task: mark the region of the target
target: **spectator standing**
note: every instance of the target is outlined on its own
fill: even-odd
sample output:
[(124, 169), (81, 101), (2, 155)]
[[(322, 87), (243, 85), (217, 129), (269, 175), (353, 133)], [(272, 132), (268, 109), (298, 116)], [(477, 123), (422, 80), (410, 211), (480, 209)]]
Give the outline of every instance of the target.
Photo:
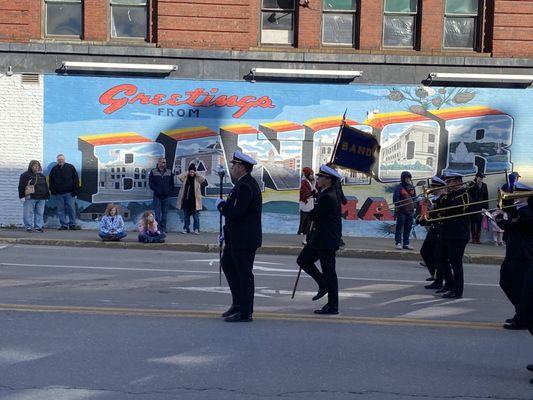
[(202, 202), (201, 185), (205, 182), (205, 177), (197, 173), (196, 166), (191, 163), (188, 168), (188, 172), (179, 175), (178, 178), (182, 183), (182, 187), (179, 193), (177, 203), (177, 208), (183, 210), (184, 214), (184, 226), (182, 232), (183, 234), (190, 233), (190, 217), (193, 216), (193, 233), (198, 235), (200, 230), (199, 213), (202, 209)]
[(311, 223), (309, 216), (310, 211), (312, 211), (314, 207), (314, 197), (316, 194), (316, 183), (313, 170), (309, 167), (305, 167), (302, 169), (303, 177), (300, 186), (299, 202), (300, 218), (300, 222), (297, 234), (299, 235), (303, 235), (302, 242), (305, 245), (307, 241), (307, 236), (309, 232)]
[(41, 233), (43, 232), (45, 202), (50, 196), (48, 185), (45, 177), (42, 173), (42, 168), (40, 162), (36, 160), (31, 160), (28, 167), (27, 171), (20, 175), (18, 188), (19, 198), (23, 204), (23, 219), (24, 227), (28, 233), (34, 230)]
[(393, 200), (395, 207), (396, 226), (395, 237), (396, 249), (404, 249), (413, 250), (413, 247), (409, 243), (410, 232), (412, 228), (415, 209), (415, 204), (414, 199), (416, 195), (414, 186), (412, 184), (412, 174), (406, 170), (401, 173), (401, 182), (396, 188), (393, 195)]
[(118, 241), (127, 236), (126, 232), (124, 230), (124, 222), (122, 216), (118, 213), (118, 209), (116, 205), (111, 203), (106, 206), (105, 214), (102, 218), (100, 222), (100, 226), (99, 233), (100, 238), (105, 241)]
[(164, 243), (166, 237), (165, 233), (160, 231), (156, 220), (153, 211), (149, 210), (144, 212), (138, 224), (138, 228), (139, 232), (138, 238), (139, 242), (144, 243)]
[(55, 198), (57, 206), (57, 210), (60, 223), (60, 230), (68, 230), (66, 229), (76, 230), (80, 228), (76, 223), (75, 199), (77, 196), (79, 188), (79, 179), (78, 174), (74, 166), (66, 162), (64, 154), (59, 154), (56, 159), (57, 163), (51, 170), (49, 174), (49, 180), (50, 192)]
[(160, 230), (163, 232), (167, 232), (167, 217), (169, 206), (169, 201), (174, 188), (174, 175), (170, 169), (166, 168), (166, 159), (162, 157), (158, 159), (157, 167), (151, 170), (149, 174), (149, 184), (150, 188), (153, 192), (153, 200), (152, 207), (154, 211), (156, 220), (158, 221)]
[(472, 203), (478, 203), (469, 206), (468, 211), (478, 213), (470, 215), (470, 226), (472, 243), (476, 244), (480, 244), (481, 230), (481, 226), (483, 215), (481, 210), (489, 208), (488, 203), (488, 190), (487, 186), (483, 181), (485, 175), (479, 171), (475, 176), (472, 187), (468, 189), (471, 204)]

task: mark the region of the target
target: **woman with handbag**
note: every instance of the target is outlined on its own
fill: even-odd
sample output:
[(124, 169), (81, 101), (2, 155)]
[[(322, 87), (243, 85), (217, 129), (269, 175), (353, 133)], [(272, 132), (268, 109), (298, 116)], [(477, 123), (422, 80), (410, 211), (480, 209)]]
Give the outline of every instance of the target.
[(31, 160), (27, 171), (20, 175), (18, 190), (20, 199), (23, 204), (23, 219), (24, 227), (28, 233), (34, 230), (43, 233), (45, 203), (50, 196), (48, 185), (45, 177), (42, 173), (42, 168), (40, 162), (36, 160)]

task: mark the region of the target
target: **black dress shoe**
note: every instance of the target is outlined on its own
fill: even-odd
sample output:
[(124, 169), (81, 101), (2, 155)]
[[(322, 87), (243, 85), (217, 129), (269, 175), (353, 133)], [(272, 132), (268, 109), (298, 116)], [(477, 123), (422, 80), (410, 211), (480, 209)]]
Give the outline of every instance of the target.
[(443, 287), (439, 290), (436, 291), (437, 294), (445, 293), (450, 291), (451, 289), (448, 287), (445, 286)]
[(514, 321), (511, 323), (507, 323), (503, 325), (503, 328), (509, 330), (523, 330), (527, 329), (527, 326), (523, 325), (524, 324), (517, 323)]
[(444, 298), (451, 299), (458, 298), (462, 298), (462, 295), (459, 294), (453, 291), (449, 291), (446, 293), (444, 293), (442, 297)]
[(330, 307), (330, 306), (326, 304), (322, 309), (314, 310), (315, 315), (316, 314), (327, 315), (335, 315), (339, 314), (339, 312), (337, 308)]
[(234, 305), (232, 304), (230, 308), (225, 312), (221, 316), (225, 318), (228, 317), (239, 312), (240, 308), (238, 305)]
[(224, 319), (225, 322), (249, 322), (253, 321), (252, 314), (242, 314), (239, 312), (229, 316)]
[(321, 298), (327, 294), (328, 293), (327, 289), (323, 288), (320, 288), (317, 293), (312, 299), (314, 301), (315, 301)]
[(514, 319), (514, 317), (512, 318), (506, 319), (505, 322), (506, 324), (510, 324), (513, 323)]
[(426, 277), (426, 281), (433, 282), (431, 281), (435, 281), (435, 278), (431, 276), (427, 278)]
[(533, 372), (533, 364), (530, 364), (526, 366), (526, 369), (529, 371)]
[(436, 282), (431, 283), (431, 284), (423, 286), (427, 289), (442, 289), (444, 284)]

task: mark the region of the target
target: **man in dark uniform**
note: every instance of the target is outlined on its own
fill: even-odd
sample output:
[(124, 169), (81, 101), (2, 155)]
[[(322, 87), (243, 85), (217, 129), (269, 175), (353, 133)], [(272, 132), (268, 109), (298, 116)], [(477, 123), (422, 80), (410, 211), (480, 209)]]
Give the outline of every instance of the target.
[(481, 227), (483, 215), (481, 211), (489, 208), (488, 201), (488, 191), (487, 184), (483, 183), (485, 175), (479, 171), (475, 176), (472, 186), (468, 190), (469, 198), (471, 203), (478, 203), (469, 206), (468, 211), (473, 212), (479, 211), (478, 213), (470, 215), (470, 219), (471, 237), (472, 243), (479, 244), (481, 243), (480, 239), (481, 235)]
[[(531, 263), (532, 251), (533, 247), (531, 233), (531, 228), (525, 221), (531, 220), (530, 216), (531, 212), (528, 206), (526, 197), (514, 201), (515, 206), (510, 208), (506, 208), (507, 220), (500, 216), (496, 220), (501, 229), (505, 229), (506, 254), (500, 270), (500, 278), (499, 285), (515, 308), (515, 314), (513, 318), (507, 320), (503, 326), (505, 329), (514, 330), (527, 329), (521, 308), (521, 302), (523, 287), (526, 275)], [(533, 190), (533, 188), (521, 183), (516, 182), (513, 189), (515, 193)]]
[(221, 265), (232, 294), (232, 306), (222, 315), (226, 322), (248, 322), (252, 320), (254, 293), (254, 284), (253, 265), (257, 248), (261, 247), (262, 239), (261, 219), (262, 203), (262, 197), (258, 183), (250, 174), (257, 161), (238, 151), (233, 154), (230, 171), (235, 186), (225, 201), (221, 199), (217, 200), (217, 208), (225, 218), (223, 238), (225, 245), (222, 256)]
[[(312, 299), (316, 301), (328, 293), (328, 302), (320, 309), (313, 311), (317, 314), (338, 314), (338, 282), (335, 267), (335, 252), (339, 249), (342, 231), (341, 216), (341, 208), (334, 185), (341, 177), (337, 171), (330, 167), (323, 165), (317, 174), (317, 185), (321, 190), (314, 208), (310, 213), (313, 226), (307, 243), (297, 258), (297, 264), (317, 282), (319, 289), (317, 295)], [(320, 260), (322, 272), (319, 271), (315, 264), (316, 260)]]
[(439, 262), (438, 266), (446, 283), (445, 287), (436, 293), (444, 291), (443, 298), (461, 298), (463, 294), (464, 283), (463, 262), (463, 255), (470, 236), (469, 221), (468, 216), (464, 216), (468, 206), (469, 199), (467, 191), (464, 185), (462, 185), (462, 175), (451, 172), (445, 176), (445, 181), (447, 185), (446, 194), (437, 201), (437, 208), (449, 208), (440, 212), (443, 218), (441, 226), (441, 236), (439, 252)]
[[(438, 289), (442, 288), (442, 277), (440, 277), (436, 276), (438, 259), (437, 256), (437, 251), (440, 237), (439, 233), (440, 223), (432, 223), (427, 221), (428, 218), (437, 218), (436, 210), (433, 202), (429, 198), (427, 201), (427, 206), (429, 211), (427, 215), (419, 215), (416, 222), (422, 226), (427, 226), (427, 234), (420, 250), (421, 256), (430, 274), (430, 278), (427, 280), (434, 280), (434, 283), (424, 286), (428, 289)], [(445, 190), (434, 190), (445, 186), (445, 182), (437, 176), (434, 176), (431, 180), (430, 186), (433, 190), (432, 197), (435, 202)]]

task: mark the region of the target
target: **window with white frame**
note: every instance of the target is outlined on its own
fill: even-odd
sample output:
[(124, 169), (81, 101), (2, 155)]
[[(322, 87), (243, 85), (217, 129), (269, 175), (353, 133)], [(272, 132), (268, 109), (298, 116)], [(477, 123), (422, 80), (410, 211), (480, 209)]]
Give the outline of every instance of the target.
[(356, 0), (323, 0), (323, 29), (322, 40), (323, 44), (342, 45), (348, 45), (353, 46), (355, 42), (355, 34), (354, 30), (356, 18), (357, 4)]
[(478, 23), (479, 4), (479, 0), (446, 0), (445, 5), (444, 32), (444, 48), (457, 48), (474, 50), (476, 46), (476, 35)]
[(417, 24), (418, 0), (385, 0), (383, 30), (383, 45), (386, 47), (403, 47), (414, 48), (416, 41)]
[(72, 36), (81, 37), (82, 31), (82, 0), (45, 0), (45, 36)]
[(148, 0), (111, 0), (111, 36), (114, 38), (132, 38), (145, 39), (147, 38), (148, 16)]
[(261, 43), (266, 44), (294, 44), (294, 22), (295, 0), (261, 0)]

